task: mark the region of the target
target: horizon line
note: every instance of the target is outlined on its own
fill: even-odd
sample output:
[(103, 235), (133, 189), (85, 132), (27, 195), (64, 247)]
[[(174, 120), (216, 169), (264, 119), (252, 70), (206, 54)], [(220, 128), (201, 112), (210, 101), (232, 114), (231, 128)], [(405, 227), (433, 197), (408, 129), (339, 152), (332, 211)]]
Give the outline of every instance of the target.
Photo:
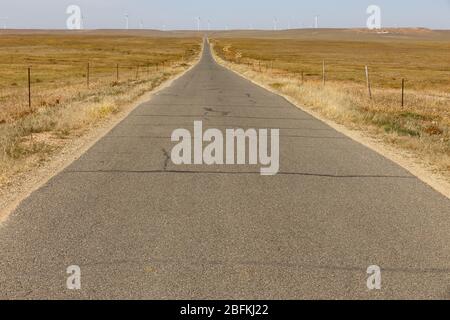
[(265, 29), (261, 28), (254, 28), (250, 29), (246, 28), (214, 29), (203, 29), (199, 30), (195, 29), (166, 29), (146, 28), (142, 29), (136, 28), (137, 29), (114, 28), (91, 28), (77, 29), (55, 28), (0, 28), (0, 32), (5, 31), (65, 31), (72, 32), (95, 31), (126, 31), (124, 32), (133, 31), (139, 31), (143, 32), (148, 31), (173, 32), (187, 31), (192, 32), (215, 32), (244, 31), (253, 31), (276, 32), (308, 30), (365, 30), (373, 32), (388, 30), (417, 30), (440, 31), (450, 31), (450, 28), (446, 29), (442, 29), (436, 28), (436, 29), (425, 27), (385, 27), (378, 29), (371, 30), (366, 27), (321, 27), (317, 28), (311, 27), (305, 28), (290, 28), (275, 30), (268, 28)]

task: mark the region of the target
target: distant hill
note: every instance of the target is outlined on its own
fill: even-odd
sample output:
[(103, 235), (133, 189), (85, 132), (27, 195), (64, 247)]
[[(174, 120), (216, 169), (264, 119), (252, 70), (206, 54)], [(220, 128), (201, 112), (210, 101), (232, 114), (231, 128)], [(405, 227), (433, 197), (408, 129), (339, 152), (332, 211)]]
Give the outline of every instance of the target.
[(194, 31), (172, 31), (150, 30), (122, 30), (109, 29), (89, 30), (67, 30), (63, 29), (59, 30), (31, 29), (9, 29), (7, 30), (0, 30), (0, 36), (5, 34), (10, 35), (42, 34), (60, 35), (69, 34), (92, 35), (99, 36), (103, 35), (108, 36), (108, 35), (133, 36), (166, 37), (196, 37), (204, 34)]
[(450, 41), (450, 30), (434, 30), (422, 28), (391, 28), (379, 30), (370, 30), (362, 29), (295, 29), (275, 31), (249, 30), (241, 30), (227, 31), (211, 32), (211, 37), (226, 38), (268, 38), (310, 40), (317, 39), (324, 40), (328, 39), (337, 40), (354, 40), (359, 41), (370, 40), (391, 39), (405, 40), (409, 39), (420, 40), (445, 40)]

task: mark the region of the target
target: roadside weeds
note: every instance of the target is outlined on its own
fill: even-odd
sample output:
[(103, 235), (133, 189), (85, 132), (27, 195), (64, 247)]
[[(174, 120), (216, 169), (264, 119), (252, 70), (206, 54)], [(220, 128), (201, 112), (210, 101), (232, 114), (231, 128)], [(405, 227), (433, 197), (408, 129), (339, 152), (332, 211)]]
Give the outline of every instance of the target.
[(0, 142), (5, 154), (0, 160), (0, 223), (7, 221), (8, 216), (22, 201), (83, 154), (121, 121), (127, 117), (129, 113), (142, 103), (148, 101), (152, 96), (165, 88), (195, 66), (200, 56), (200, 52), (190, 64), (177, 65), (163, 72), (158, 73), (148, 79), (123, 84), (123, 86), (112, 86), (97, 94), (91, 99), (72, 102), (58, 108), (42, 108), (37, 112), (18, 120), (18, 124), (1, 128), (5, 134)]
[[(403, 167), (446, 197), (450, 199), (450, 156), (449, 125), (444, 120), (434, 121), (422, 118), (420, 114), (406, 110), (399, 115), (403, 118), (399, 128), (398, 112), (387, 112), (384, 106), (389, 105), (390, 93), (388, 89), (375, 91), (379, 100), (369, 102), (365, 94), (365, 88), (361, 87), (359, 91), (355, 92), (354, 86), (350, 87), (336, 83), (327, 83), (326, 88), (317, 82), (303, 83), (294, 74), (290, 77), (283, 74), (257, 71), (247, 65), (226, 61), (212, 50), (217, 62), (243, 77), (268, 90), (283, 97), (297, 107), (319, 119), (345, 135), (379, 153)], [(426, 97), (416, 96), (417, 104), (426, 103), (432, 100)], [(416, 134), (417, 130), (430, 130), (428, 135)], [(418, 128), (420, 124), (427, 122), (426, 126)], [(371, 108), (364, 108), (368, 103), (372, 104)]]

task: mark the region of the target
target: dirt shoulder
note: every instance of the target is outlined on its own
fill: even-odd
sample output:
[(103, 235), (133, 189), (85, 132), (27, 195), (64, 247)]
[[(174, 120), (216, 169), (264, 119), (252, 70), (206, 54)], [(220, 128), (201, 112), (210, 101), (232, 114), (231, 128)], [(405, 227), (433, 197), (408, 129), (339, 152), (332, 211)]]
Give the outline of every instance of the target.
[(119, 112), (111, 115), (96, 124), (87, 130), (79, 137), (73, 137), (65, 141), (63, 146), (37, 167), (33, 166), (21, 173), (15, 176), (10, 183), (0, 188), (0, 223), (5, 222), (10, 214), (22, 201), (79, 158), (99, 140), (124, 119), (139, 105), (149, 100), (158, 92), (171, 85), (172, 82), (182, 76), (196, 65), (198, 58), (188, 69), (166, 81), (157, 87), (141, 96), (131, 103), (122, 106)]
[(435, 170), (416, 154), (396, 147), (385, 142), (380, 136), (368, 131), (359, 130), (339, 124), (325, 117), (320, 113), (299, 103), (296, 99), (279, 91), (268, 83), (261, 81), (257, 73), (240, 65), (237, 66), (232, 63), (223, 60), (212, 50), (215, 58), (218, 63), (259, 86), (273, 93), (283, 97), (296, 107), (322, 121), (339, 132), (345, 135), (380, 154), (401, 166), (434, 189), (450, 199), (450, 182), (448, 178)]

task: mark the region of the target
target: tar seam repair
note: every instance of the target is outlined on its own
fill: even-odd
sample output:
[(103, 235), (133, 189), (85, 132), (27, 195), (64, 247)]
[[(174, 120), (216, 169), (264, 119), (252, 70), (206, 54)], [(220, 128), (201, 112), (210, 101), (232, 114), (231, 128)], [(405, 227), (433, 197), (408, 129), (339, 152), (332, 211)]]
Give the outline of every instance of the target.
[[(194, 121), (194, 134), (186, 129), (178, 129), (174, 130), (171, 136), (171, 141), (179, 143), (172, 148), (171, 159), (174, 165), (203, 165), (261, 165), (260, 173), (265, 176), (278, 174), (280, 165), (279, 129), (226, 129), (224, 134), (220, 129), (208, 129), (203, 132), (203, 121)], [(269, 148), (269, 130), (270, 132), (270, 151)]]

